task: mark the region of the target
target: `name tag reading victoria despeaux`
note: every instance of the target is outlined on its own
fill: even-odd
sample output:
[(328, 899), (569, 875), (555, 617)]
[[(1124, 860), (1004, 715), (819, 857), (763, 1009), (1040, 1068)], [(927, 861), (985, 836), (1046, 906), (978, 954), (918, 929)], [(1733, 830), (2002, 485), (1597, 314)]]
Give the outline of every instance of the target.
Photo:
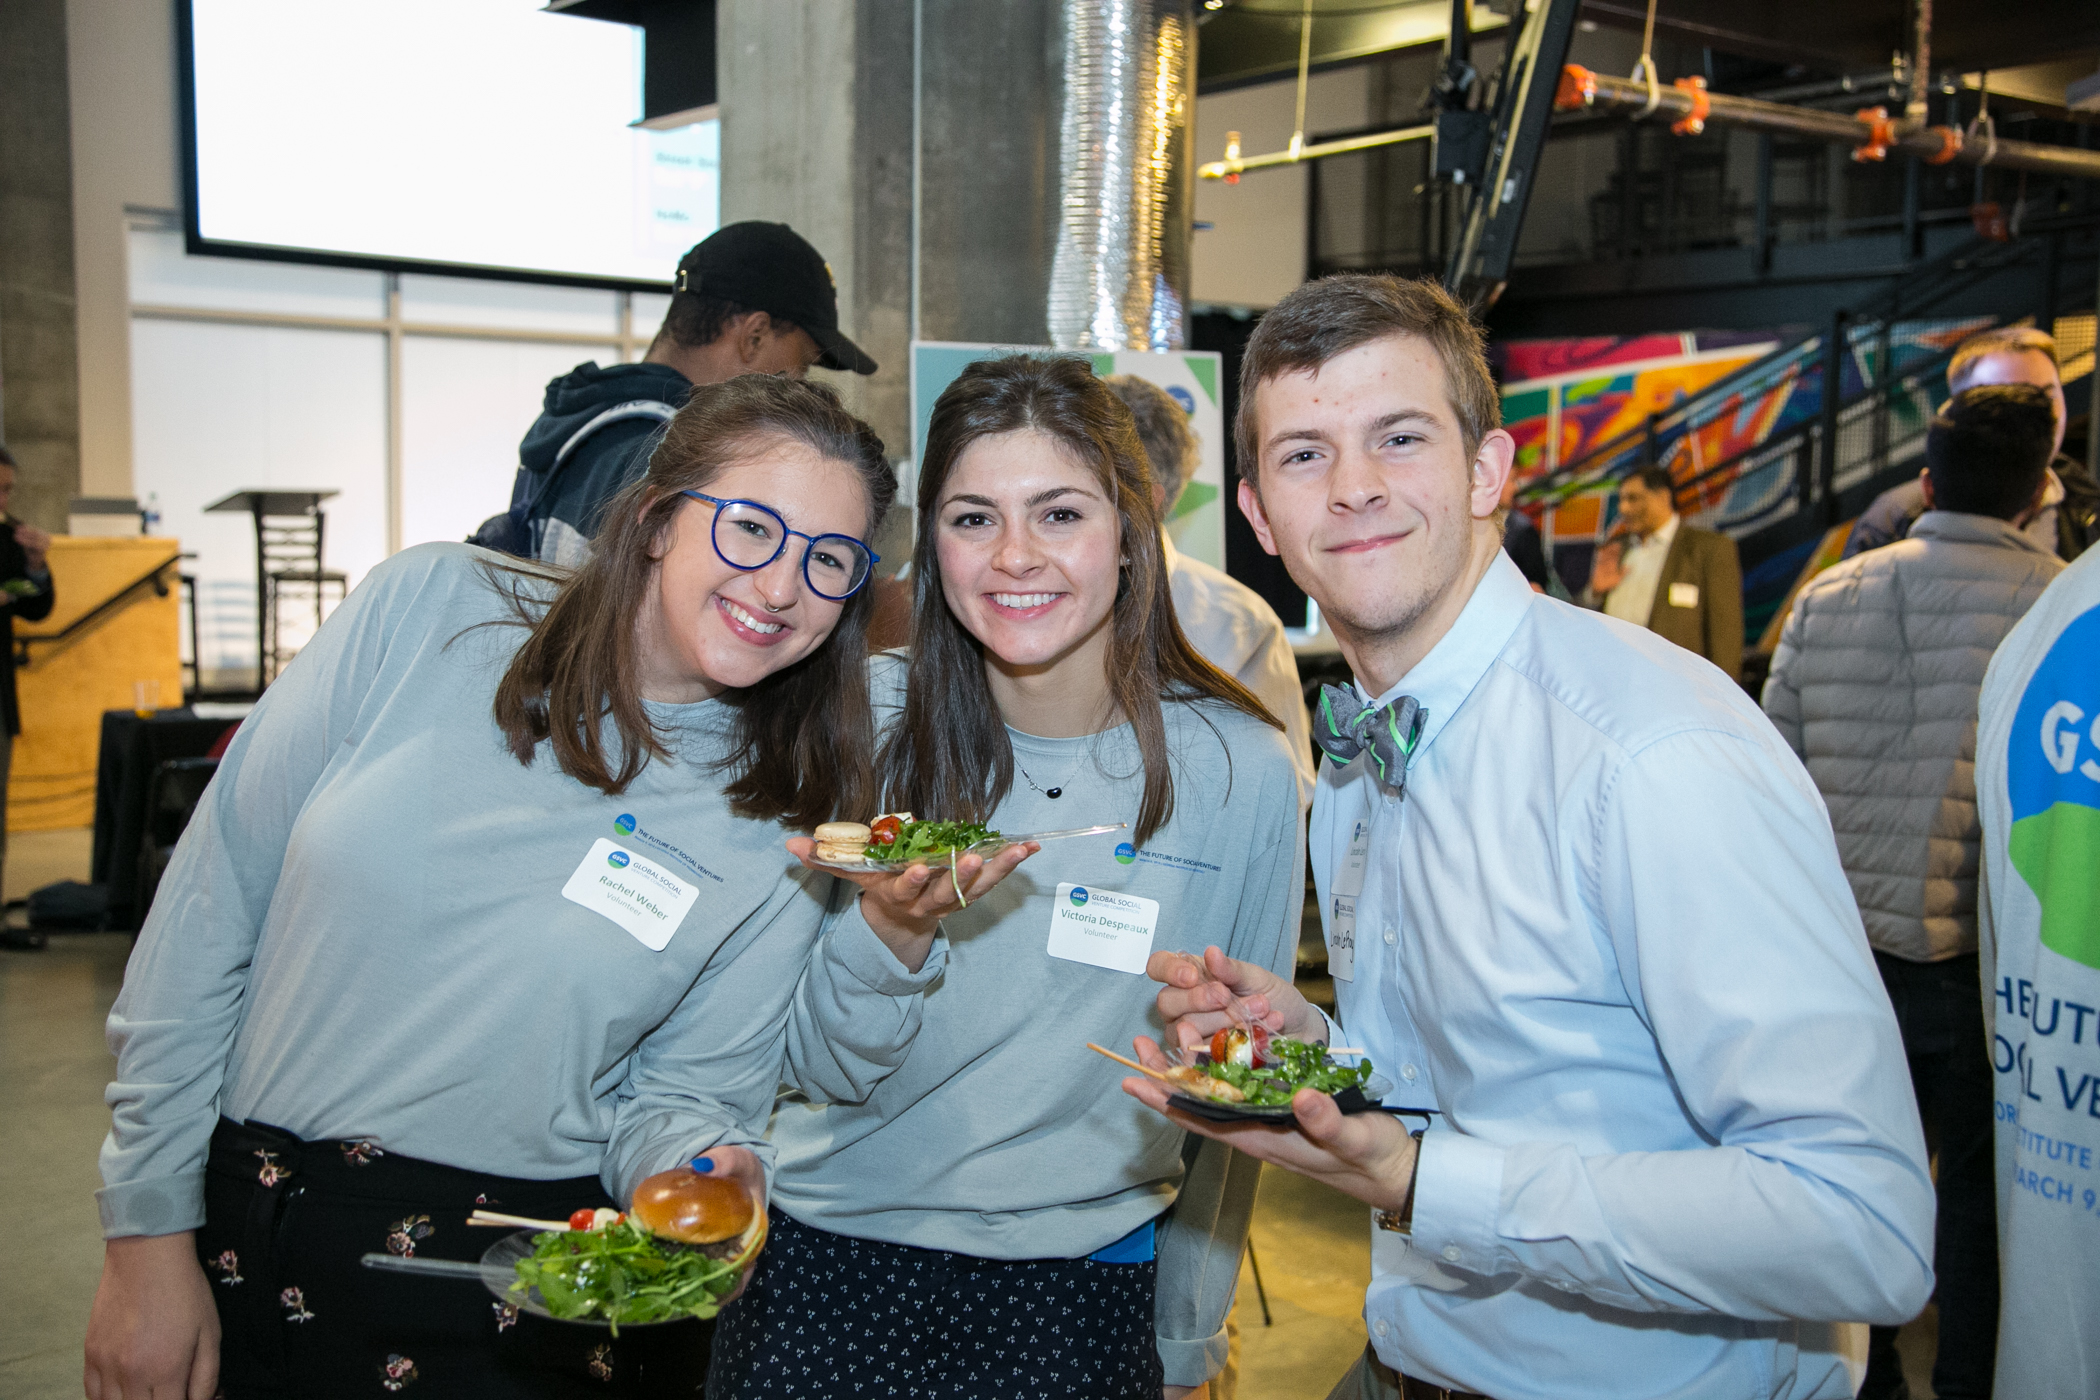
[(653, 952), (665, 948), (697, 898), (697, 886), (608, 839), (599, 838), (562, 889), (563, 898), (612, 920)]
[(1341, 863), (1335, 872), (1327, 924), (1328, 970), (1332, 978), (1343, 981), (1353, 980), (1353, 968), (1357, 905), (1365, 880), (1369, 842), (1369, 821), (1360, 818), (1352, 823), (1350, 839)]
[(1129, 973), (1143, 974), (1152, 948), (1160, 906), (1155, 900), (1063, 882), (1056, 887), (1047, 948), (1049, 956)]

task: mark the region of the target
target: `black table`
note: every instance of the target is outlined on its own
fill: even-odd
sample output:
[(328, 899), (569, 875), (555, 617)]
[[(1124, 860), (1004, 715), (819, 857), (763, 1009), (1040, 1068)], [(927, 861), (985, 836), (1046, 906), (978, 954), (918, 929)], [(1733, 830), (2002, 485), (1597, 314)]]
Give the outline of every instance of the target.
[(133, 927), (144, 911), (132, 909), (137, 895), (139, 852), (145, 828), (149, 790), (155, 772), (166, 760), (205, 756), (239, 720), (197, 718), (188, 708), (160, 710), (145, 718), (128, 708), (103, 712), (99, 749), (92, 852), (91, 881), (109, 887), (112, 927)]

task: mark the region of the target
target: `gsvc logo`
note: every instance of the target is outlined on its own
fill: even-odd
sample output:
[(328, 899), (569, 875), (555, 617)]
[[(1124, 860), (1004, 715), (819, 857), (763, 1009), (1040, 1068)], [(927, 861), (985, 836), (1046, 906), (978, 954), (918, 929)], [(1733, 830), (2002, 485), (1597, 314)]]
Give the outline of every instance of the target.
[(1135, 846), (1131, 843), (1125, 842), (1118, 845), (1114, 851), (1115, 858), (1120, 864), (1128, 865), (1134, 862), (1137, 854)]
[(2017, 709), (2007, 756), (2007, 789), (2011, 808), (2008, 859), (2041, 905), (2040, 941), (2058, 955), (2100, 969), (2100, 669), (2092, 659), (2100, 654), (2100, 607), (2087, 612), (2064, 629), (2032, 677)]
[(622, 836), (630, 835), (636, 830), (637, 822), (635, 817), (631, 814), (622, 814), (616, 818), (613, 824), (613, 829)]
[(1084, 906), (1088, 901), (1090, 896), (1086, 888), (1082, 886), (1075, 886), (1071, 891), (1069, 896), (1071, 903), (1075, 906)]
[(607, 857), (609, 865), (616, 869), (624, 868), (629, 865), (631, 858), (627, 852), (615, 849)]

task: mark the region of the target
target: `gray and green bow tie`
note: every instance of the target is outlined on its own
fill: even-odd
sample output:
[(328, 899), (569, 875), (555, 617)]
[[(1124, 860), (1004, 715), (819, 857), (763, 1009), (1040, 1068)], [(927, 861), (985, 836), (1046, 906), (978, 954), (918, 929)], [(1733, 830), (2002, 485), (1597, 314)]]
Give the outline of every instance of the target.
[(1363, 704), (1353, 689), (1324, 684), (1314, 728), (1315, 743), (1337, 763), (1346, 764), (1368, 749), (1380, 781), (1391, 787), (1403, 787), (1407, 762), (1416, 748), (1426, 723), (1427, 713), (1412, 696), (1401, 696), (1381, 706)]

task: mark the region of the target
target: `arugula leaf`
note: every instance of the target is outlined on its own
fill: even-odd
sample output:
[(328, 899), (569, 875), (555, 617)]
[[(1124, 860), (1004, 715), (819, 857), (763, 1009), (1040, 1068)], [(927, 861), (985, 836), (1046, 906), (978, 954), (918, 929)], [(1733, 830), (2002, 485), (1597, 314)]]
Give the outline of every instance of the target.
[(1273, 1036), (1268, 1043), (1268, 1054), (1274, 1062), (1256, 1069), (1229, 1063), (1207, 1062), (1203, 1065), (1209, 1076), (1229, 1083), (1241, 1091), (1249, 1105), (1267, 1107), (1287, 1105), (1300, 1088), (1311, 1088), (1328, 1095), (1367, 1084), (1373, 1068), (1367, 1059), (1352, 1067), (1332, 1062), (1325, 1047), (1284, 1036)]
[(999, 833), (978, 822), (930, 821), (915, 821), (902, 824), (898, 837), (889, 844), (867, 846), (867, 858), (888, 863), (907, 863), (924, 860), (953, 851), (960, 851), (979, 842), (999, 838)]
[(685, 1316), (712, 1317), (735, 1285), (741, 1270), (737, 1264), (712, 1259), (699, 1251), (661, 1242), (630, 1220), (620, 1219), (601, 1230), (546, 1232), (534, 1236), (535, 1254), (516, 1262), (512, 1293), (537, 1288), (551, 1316), (571, 1320), (604, 1320), (617, 1337), (619, 1324), (659, 1322)]

